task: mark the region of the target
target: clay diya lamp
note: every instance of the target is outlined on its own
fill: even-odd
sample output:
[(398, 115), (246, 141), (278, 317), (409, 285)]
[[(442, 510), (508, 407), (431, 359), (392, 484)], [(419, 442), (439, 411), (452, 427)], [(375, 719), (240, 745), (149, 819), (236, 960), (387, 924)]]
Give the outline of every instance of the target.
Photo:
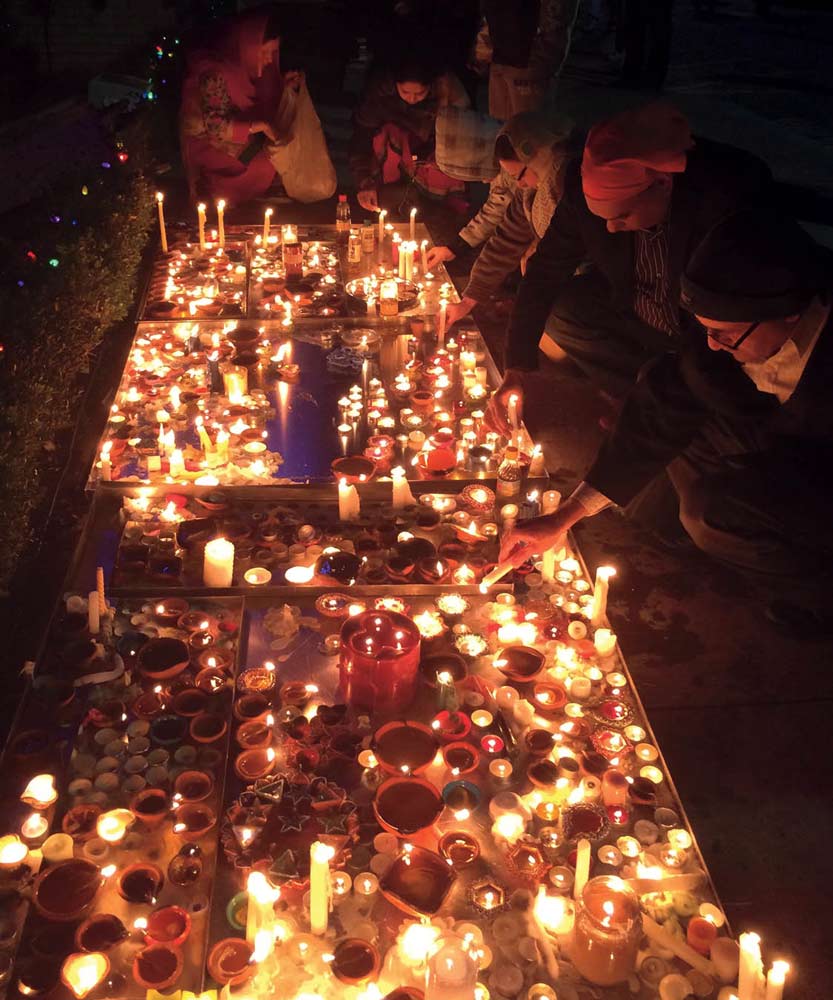
[(530, 781), (535, 787), (548, 791), (554, 791), (561, 776), (558, 767), (553, 761), (545, 757), (532, 761), (527, 769), (527, 775)]
[(431, 725), (431, 729), (443, 743), (450, 743), (463, 740), (468, 736), (471, 730), (471, 718), (463, 712), (442, 710), (433, 718)]
[(656, 786), (648, 779), (641, 776), (638, 776), (633, 778), (629, 785), (629, 797), (631, 802), (637, 805), (641, 805), (654, 807), (657, 801)]
[(200, 652), (197, 657), (197, 665), (199, 669), (218, 669), (223, 671), (232, 672), (234, 665), (234, 652), (228, 648), (212, 645)]
[(353, 485), (369, 481), (373, 478), (377, 467), (372, 460), (364, 456), (348, 456), (335, 459), (331, 465), (331, 470), (336, 481), (345, 480), (348, 484)]
[(236, 740), (239, 746), (244, 750), (269, 746), (273, 738), (273, 730), (265, 721), (255, 720), (240, 725), (236, 734)]
[(452, 570), (459, 567), (466, 561), (468, 553), (464, 545), (457, 542), (448, 541), (441, 544), (438, 551), (443, 560), (447, 562)]
[(381, 968), (381, 962), (379, 952), (372, 944), (361, 938), (345, 938), (336, 944), (333, 954), (333, 960), (330, 965), (330, 969), (333, 975), (341, 982), (352, 985), (356, 985), (371, 979), (375, 980)]
[(164, 883), (164, 877), (161, 869), (154, 865), (146, 862), (138, 862), (130, 865), (122, 871), (118, 877), (117, 890), (121, 898), (131, 903), (155, 903)]
[(473, 863), (480, 855), (480, 849), (477, 840), (469, 834), (463, 831), (449, 831), (440, 839), (438, 847), (440, 855), (456, 869), (464, 868)]
[(477, 750), (471, 744), (461, 741), (454, 741), (443, 747), (442, 754), (445, 765), (455, 777), (462, 775), (469, 774), (478, 768), (480, 760), (480, 756)]
[(147, 918), (147, 926), (145, 930), (145, 939), (148, 944), (164, 944), (177, 949), (182, 946), (190, 934), (192, 923), (190, 915), (181, 907), (174, 905), (168, 905), (152, 911)]
[(415, 569), (415, 561), (406, 555), (396, 553), (389, 556), (385, 564), (385, 570), (388, 577), (392, 582), (403, 583), (409, 580)]
[(529, 755), (535, 757), (544, 757), (549, 755), (555, 744), (555, 739), (554, 734), (547, 730), (541, 729), (531, 729), (526, 733), (524, 741)]
[(154, 616), (156, 620), (165, 625), (173, 625), (184, 615), (189, 611), (189, 603), (184, 598), (172, 597), (159, 600), (154, 604)]
[(428, 452), (423, 451), (418, 454), (418, 470), (432, 478), (444, 478), (451, 474), (456, 468), (457, 463), (455, 451), (449, 447), (436, 447)]
[(215, 668), (204, 668), (198, 672), (195, 678), (195, 685), (198, 690), (210, 695), (220, 692), (227, 686), (228, 680), (228, 676), (223, 669)]
[(189, 727), (189, 732), (192, 739), (197, 743), (205, 745), (216, 743), (224, 737), (227, 731), (228, 725), (226, 721), (222, 716), (206, 712), (198, 715), (191, 720)]
[(433, 826), (444, 808), (442, 797), (433, 784), (420, 777), (391, 777), (379, 786), (373, 803), (374, 813), (379, 824), (387, 831), (404, 838), (410, 837)]
[(493, 665), (509, 680), (518, 683), (524, 683), (534, 680), (542, 671), (545, 660), (544, 655), (532, 647), (516, 646), (510, 646), (500, 650), (493, 660)]
[(315, 691), (310, 689), (310, 686), (300, 681), (292, 681), (282, 685), (279, 691), (279, 696), (281, 705), (285, 706), (289, 705), (301, 708), (305, 707), (309, 702), (312, 696)]
[(90, 952), (106, 952), (119, 944), (128, 937), (129, 933), (120, 919), (114, 915), (106, 914), (95, 914), (81, 923), (75, 934), (75, 944), (79, 951)]
[(187, 770), (177, 775), (174, 784), (174, 793), (180, 796), (183, 802), (200, 802), (209, 797), (214, 787), (214, 780), (212, 776), (204, 771), (194, 770)]
[(431, 917), (439, 912), (455, 881), (454, 871), (443, 857), (423, 848), (414, 846), (400, 854), (380, 880), (380, 890), (386, 899), (403, 912), (416, 917)]
[(170, 804), (167, 794), (159, 788), (146, 788), (136, 794), (131, 801), (130, 809), (134, 816), (141, 821), (146, 828), (154, 828), (161, 824), (168, 814), (170, 809)]
[(248, 980), (254, 973), (256, 966), (252, 961), (253, 947), (242, 938), (228, 938), (218, 942), (212, 949), (208, 957), (207, 964), (210, 975), (218, 983), (231, 986), (240, 985)]
[(544, 717), (554, 717), (562, 711), (568, 700), (566, 689), (560, 684), (546, 682), (534, 684), (532, 701), (537, 712)]
[(434, 688), (438, 687), (438, 676), (442, 674), (448, 674), (455, 685), (461, 682), (468, 676), (468, 667), (465, 660), (461, 655), (451, 652), (447, 652), (423, 657), (420, 663), (420, 673), (429, 687)]
[(443, 788), (442, 797), (445, 806), (454, 813), (455, 817), (460, 821), (465, 819), (478, 808), (481, 800), (481, 793), (478, 787), (470, 782), (458, 779), (450, 782)]
[(33, 902), (39, 913), (47, 919), (59, 922), (77, 922), (85, 916), (93, 904), (103, 880), (99, 868), (91, 862), (77, 858), (57, 863), (42, 871), (35, 879), (33, 893)]
[(173, 830), (175, 834), (188, 843), (195, 843), (203, 837), (217, 822), (217, 817), (215, 811), (203, 803), (196, 803), (188, 802), (181, 805), (177, 810)]
[(188, 730), (188, 720), (174, 715), (161, 715), (152, 719), (149, 734), (152, 743), (160, 747), (178, 746), (182, 743)]
[(136, 717), (141, 719), (150, 720), (160, 715), (166, 710), (167, 704), (167, 700), (162, 692), (150, 691), (146, 691), (141, 694), (135, 699), (131, 705), (131, 711)]
[(194, 687), (183, 690), (177, 693), (173, 699), (171, 707), (175, 714), (188, 718), (192, 718), (205, 711), (208, 700), (208, 695), (204, 690)]
[(218, 632), (218, 624), (215, 617), (197, 608), (187, 611), (178, 619), (177, 624), (180, 629), (186, 632), (190, 635), (195, 633), (206, 632), (216, 636)]
[(388, 723), (379, 729), (374, 736), (374, 754), (383, 770), (392, 774), (420, 774), (426, 770), (434, 760), (438, 749), (437, 738), (430, 728), (420, 723), (408, 721)]
[(336, 551), (323, 554), (316, 560), (314, 567), (314, 575), (324, 581), (341, 586), (352, 586), (358, 580), (363, 568), (363, 560), (357, 555), (350, 552)]
[(72, 837), (76, 843), (84, 843), (97, 836), (96, 827), (97, 821), (102, 811), (101, 807), (92, 803), (83, 803), (69, 809), (62, 819), (62, 831)]
[(190, 656), (187, 645), (179, 639), (163, 637), (151, 639), (139, 652), (137, 659), (137, 664), (141, 673), (152, 680), (166, 680), (176, 676), (186, 669), (189, 663)]
[(241, 695), (237, 698), (233, 707), (234, 717), (240, 722), (255, 721), (264, 721), (271, 710), (271, 703), (265, 696), (259, 693)]
[(238, 690), (244, 694), (260, 693), (265, 695), (273, 691), (276, 684), (275, 670), (264, 667), (254, 667), (243, 671), (237, 681)]
[(154, 944), (140, 950), (133, 959), (132, 969), (133, 977), (137, 984), (148, 990), (162, 991), (174, 985), (180, 977), (183, 969), (183, 956), (179, 950), (164, 944)]
[(242, 781), (250, 783), (259, 778), (266, 777), (272, 773), (276, 765), (276, 756), (274, 750), (270, 747), (262, 747), (245, 750), (239, 754), (235, 760), (234, 766), (235, 772)]
[(435, 401), (434, 392), (428, 389), (417, 389), (410, 393), (410, 401), (412, 409), (417, 413), (424, 415), (433, 413), (434, 405)]
[(430, 585), (439, 585), (448, 580), (450, 572), (450, 567), (448, 563), (440, 559), (430, 557), (421, 559), (417, 562), (416, 569), (417, 577), (420, 582)]
[(197, 656), (201, 652), (212, 647), (216, 639), (216, 635), (210, 631), (195, 631), (190, 634), (188, 640), (188, 647), (190, 654)]

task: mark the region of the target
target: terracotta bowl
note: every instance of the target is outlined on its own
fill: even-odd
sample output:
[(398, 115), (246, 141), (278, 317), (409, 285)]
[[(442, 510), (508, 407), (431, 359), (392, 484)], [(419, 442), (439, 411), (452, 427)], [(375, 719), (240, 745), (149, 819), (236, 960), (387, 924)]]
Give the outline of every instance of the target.
[(91, 862), (82, 859), (71, 859), (50, 866), (41, 872), (34, 881), (33, 902), (39, 913), (47, 919), (60, 922), (77, 921), (83, 918), (92, 906), (103, 880), (99, 868)]
[(422, 778), (416, 777), (392, 777), (383, 782), (377, 790), (373, 805), (375, 815), (379, 823), (385, 830), (403, 838), (410, 837), (432, 826), (439, 817), (444, 807), (442, 797), (434, 785)]
[(538, 677), (544, 667), (545, 656), (533, 647), (511, 646), (500, 650), (493, 661), (500, 672), (509, 680), (518, 683), (523, 683), (531, 681)]
[(225, 719), (220, 715), (206, 712), (196, 716), (191, 720), (189, 731), (192, 739), (196, 742), (202, 744), (210, 744), (218, 742), (226, 734), (228, 725)]
[(432, 916), (440, 910), (455, 880), (455, 875), (447, 861), (439, 855), (420, 847), (413, 847), (410, 851), (400, 854), (380, 880), (380, 890), (387, 900), (404, 912), (414, 916)]
[(164, 883), (164, 877), (161, 869), (154, 865), (143, 862), (137, 862), (124, 869), (118, 877), (117, 890), (120, 896), (128, 902), (133, 903), (155, 903)]
[(160, 825), (168, 815), (170, 810), (170, 802), (166, 793), (159, 788), (145, 788), (134, 796), (130, 804), (130, 810), (146, 827), (153, 828)]
[(381, 966), (381, 960), (378, 950), (366, 940), (359, 938), (344, 938), (335, 945), (331, 971), (338, 980), (346, 984), (353, 985), (362, 983), (377, 977)]
[(205, 711), (209, 698), (209, 694), (197, 686), (180, 691), (174, 698), (171, 706), (174, 712), (182, 717), (193, 718)]
[(207, 964), (209, 973), (215, 981), (224, 985), (240, 985), (249, 979), (255, 971), (255, 966), (251, 960), (253, 952), (252, 946), (241, 938), (228, 938), (218, 942), (209, 953)]
[(377, 731), (374, 737), (374, 752), (382, 769), (391, 774), (401, 775), (403, 766), (407, 766), (411, 774), (419, 774), (425, 771), (433, 761), (438, 748), (438, 742), (431, 728), (420, 723), (408, 721), (399, 721), (386, 724)]
[(343, 479), (349, 484), (354, 485), (371, 480), (376, 472), (376, 466), (373, 461), (363, 456), (349, 456), (333, 460), (331, 468), (334, 477), (337, 482)]
[(192, 923), (190, 915), (181, 907), (174, 905), (169, 905), (157, 909), (151, 912), (147, 918), (147, 927), (145, 931), (145, 939), (150, 944), (164, 944), (174, 948), (180, 948), (190, 934)]
[(186, 842), (195, 843), (201, 839), (217, 822), (217, 816), (215, 811), (203, 803), (184, 803), (177, 811), (174, 826), (174, 833)]
[(183, 969), (183, 958), (181, 953), (178, 949), (162, 944), (153, 944), (139, 951), (134, 958), (132, 968), (134, 980), (142, 987), (159, 991), (164, 990), (175, 984), (180, 977)]
[(145, 676), (155, 680), (162, 680), (174, 677), (181, 673), (188, 666), (190, 658), (187, 645), (180, 639), (163, 637), (151, 639), (139, 652), (137, 662), (140, 672)]
[(112, 914), (100, 913), (95, 914), (84, 921), (78, 928), (75, 935), (75, 944), (80, 951), (91, 952), (105, 952), (119, 944), (128, 937), (129, 933), (120, 919)]

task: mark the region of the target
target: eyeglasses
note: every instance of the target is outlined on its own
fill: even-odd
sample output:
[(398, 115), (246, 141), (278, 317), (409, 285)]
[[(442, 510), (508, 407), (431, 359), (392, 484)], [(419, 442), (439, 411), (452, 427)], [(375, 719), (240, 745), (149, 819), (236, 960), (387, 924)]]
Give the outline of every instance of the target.
[(519, 173), (515, 178), (516, 183), (520, 183), (524, 177), (528, 169), (528, 165), (524, 165), (522, 169)]
[(737, 351), (750, 335), (760, 326), (762, 321), (756, 321), (749, 326), (732, 344), (723, 338), (723, 332), (714, 328), (705, 327), (706, 335), (712, 340), (723, 347), (732, 352)]

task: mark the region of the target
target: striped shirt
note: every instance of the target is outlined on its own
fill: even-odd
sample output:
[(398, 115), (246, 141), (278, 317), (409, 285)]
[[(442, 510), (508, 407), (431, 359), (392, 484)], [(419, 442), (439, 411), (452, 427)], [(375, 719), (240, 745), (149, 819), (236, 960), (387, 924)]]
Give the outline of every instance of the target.
[(648, 231), (636, 231), (635, 236), (635, 286), (633, 307), (637, 316), (649, 325), (670, 335), (676, 335), (679, 331), (679, 315), (677, 306), (670, 301), (668, 274), (669, 242), (669, 229), (667, 223)]

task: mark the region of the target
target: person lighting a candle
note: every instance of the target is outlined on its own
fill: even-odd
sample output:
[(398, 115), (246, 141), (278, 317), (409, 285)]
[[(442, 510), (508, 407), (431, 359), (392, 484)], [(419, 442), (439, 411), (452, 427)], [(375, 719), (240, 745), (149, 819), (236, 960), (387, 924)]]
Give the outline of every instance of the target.
[[(266, 194), (278, 174), (288, 196), (301, 201), (314, 201), (333, 195), (337, 181), (319, 122), (308, 93), (303, 73), (279, 65), (280, 36), (286, 31), (280, 11), (273, 14), (258, 9), (215, 24), (189, 49), (180, 107), (180, 126), (183, 160), (192, 202), (225, 200), (233, 207)], [(289, 169), (289, 161), (303, 162), (304, 172)]]
[[(601, 394), (609, 412), (602, 418), (607, 427), (643, 364), (662, 353), (678, 348), (683, 339), (679, 294), (680, 273), (698, 244), (718, 221), (737, 209), (770, 203), (771, 176), (767, 167), (749, 153), (693, 135), (684, 116), (668, 102), (656, 102), (621, 113), (591, 128), (582, 154), (566, 168), (563, 195), (520, 285), (507, 333), (505, 377), (486, 414), (491, 429), (506, 432), (505, 400), (538, 366), (538, 348), (543, 332), (553, 341), (546, 349), (551, 359), (569, 357), (580, 367)], [(575, 273), (581, 263), (593, 265)]]
[(357, 187), (359, 204), (367, 211), (379, 211), (385, 189), (403, 180), (410, 180), (417, 190), (435, 199), (455, 195), (460, 201), (466, 186), (442, 172), (435, 160), (435, 122), (439, 109), (446, 106), (467, 107), (470, 102), (459, 80), (451, 74), (443, 73), (425, 53), (419, 54), (406, 50), (403, 43), (402, 50), (389, 59), (390, 68), (375, 74), (370, 79), (353, 118), (353, 131), (348, 154), (350, 167)]
[(518, 565), (531, 555), (559, 543), (573, 524), (613, 503), (624, 507), (665, 470), (678, 499), (680, 523), (698, 548), (745, 574), (754, 584), (753, 592), (770, 601), (766, 614), (778, 629), (798, 639), (833, 633), (833, 619), (824, 604), (833, 550), (833, 532), (829, 516), (829, 459), (833, 459), (833, 424), (827, 386), (833, 371), (833, 321), (831, 317), (831, 276), (825, 253), (792, 218), (748, 210), (731, 215), (712, 230), (693, 255), (682, 277), (682, 301), (701, 326), (683, 354), (666, 354), (646, 366), (584, 480), (555, 514), (525, 522), (504, 538), (500, 560)]

